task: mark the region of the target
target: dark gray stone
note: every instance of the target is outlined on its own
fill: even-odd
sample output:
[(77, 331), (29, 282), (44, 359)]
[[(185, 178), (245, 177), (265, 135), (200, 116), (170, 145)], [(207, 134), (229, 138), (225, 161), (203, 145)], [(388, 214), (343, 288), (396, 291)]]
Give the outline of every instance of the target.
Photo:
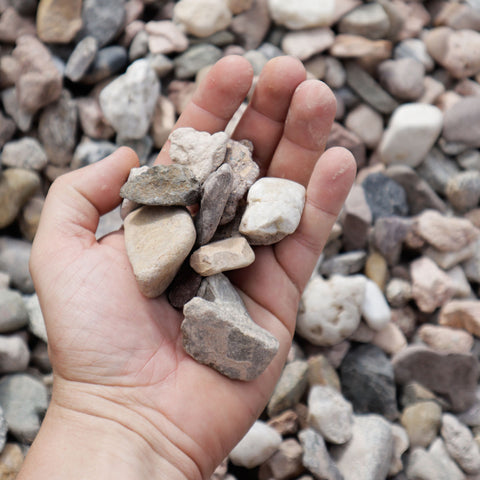
[(381, 349), (373, 345), (365, 344), (352, 348), (347, 354), (340, 367), (342, 391), (344, 395), (352, 404), (356, 413), (378, 413), (391, 420), (395, 419), (398, 415), (396, 400), (396, 390), (392, 363)]
[(195, 225), (197, 232), (197, 244), (201, 246), (207, 244), (212, 238), (219, 224), (223, 214), (225, 206), (232, 190), (233, 182), (233, 173), (231, 168), (228, 164), (224, 164), (215, 171), (211, 173), (202, 186), (202, 196), (199, 210), (195, 218)]
[(398, 183), (381, 173), (373, 173), (366, 177), (362, 184), (365, 192), (365, 197), (372, 213), (373, 222), (375, 223), (377, 219), (394, 215), (399, 216), (408, 216), (409, 210), (405, 189)]
[(128, 56), (126, 49), (118, 45), (107, 47), (99, 50), (93, 62), (81, 79), (81, 82), (87, 84), (95, 84), (123, 70), (127, 64)]
[(186, 206), (195, 204), (199, 200), (200, 194), (200, 185), (187, 166), (175, 164), (169, 165), (156, 165), (149, 168), (148, 170), (129, 180), (123, 185), (120, 192), (120, 196), (128, 199), (140, 204), (147, 205), (174, 206)]
[(0, 289), (0, 333), (12, 332), (13, 331), (18, 330), (24, 327), (28, 324), (29, 318), (28, 312), (24, 301), (21, 295), (16, 291), (8, 289)]
[(65, 76), (73, 82), (77, 82), (84, 76), (95, 59), (98, 51), (98, 42), (93, 36), (87, 36), (77, 44), (77, 45), (70, 56), (66, 65), (65, 72)]
[(191, 268), (188, 261), (185, 261), (170, 285), (168, 292), (168, 299), (170, 304), (174, 307), (179, 309), (183, 309), (184, 305), (194, 297), (196, 296), (202, 281), (202, 277)]

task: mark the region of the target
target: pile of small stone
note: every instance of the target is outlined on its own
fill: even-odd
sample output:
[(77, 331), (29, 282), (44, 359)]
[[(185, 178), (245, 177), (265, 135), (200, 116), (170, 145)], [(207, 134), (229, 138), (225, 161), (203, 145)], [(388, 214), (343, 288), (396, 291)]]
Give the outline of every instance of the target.
[[(134, 148), (144, 166), (151, 165), (207, 69), (222, 56), (233, 53), (248, 58), (257, 76), (268, 59), (287, 53), (302, 60), (310, 77), (325, 81), (337, 97), (337, 115), (327, 146), (342, 145), (353, 152), (360, 172), (302, 300), (294, 344), (269, 406), (246, 437), (214, 474), (215, 480), (254, 478), (283, 480), (320, 478), (356, 480), (473, 479), (480, 477), (480, 393), (478, 383), (480, 348), (480, 239), (480, 56), (480, 2), (476, 0), (324, 0), (315, 2), (303, 0), (0, 0), (0, 375), (0, 447), (0, 475), (13, 479), (27, 448), (35, 436), (48, 401), (51, 377), (43, 318), (28, 270), (30, 249), (48, 186), (61, 173), (98, 161), (123, 144)], [(198, 294), (215, 307), (243, 312), (232, 291), (224, 287), (222, 273), (208, 277)], [(99, 237), (123, 224), (118, 210), (103, 217), (97, 233)], [(183, 267), (173, 284), (186, 285), (190, 270)], [(225, 131), (230, 136), (244, 105)], [(177, 289), (177, 300), (181, 306), (182, 291)]]
[[(255, 261), (255, 255), (250, 245), (272, 245), (295, 231), (300, 221), (305, 201), (305, 188), (296, 182), (279, 178), (259, 178), (259, 168), (252, 158), (253, 145), (248, 141), (231, 140), (225, 132), (219, 132), (212, 135), (189, 128), (180, 128), (171, 133), (169, 154), (173, 164), (132, 169), (128, 180), (121, 189), (120, 194), (125, 200), (123, 209), (126, 250), (140, 290), (147, 297), (154, 298), (163, 294), (171, 286), (167, 296), (174, 307), (182, 308), (185, 318), (181, 327), (185, 351), (200, 362), (209, 365), (228, 377), (239, 380), (252, 380), (264, 371), (278, 350), (278, 342), (274, 336), (257, 325), (251, 318), (240, 297), (223, 272), (249, 266)], [(199, 209), (194, 218), (186, 208), (197, 204)], [(247, 206), (241, 208), (246, 194)]]

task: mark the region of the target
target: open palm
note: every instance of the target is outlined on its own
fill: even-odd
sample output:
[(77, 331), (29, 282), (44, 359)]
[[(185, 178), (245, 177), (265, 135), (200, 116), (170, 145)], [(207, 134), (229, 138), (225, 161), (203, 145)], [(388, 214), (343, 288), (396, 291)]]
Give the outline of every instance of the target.
[[(119, 189), (138, 160), (130, 149), (121, 149), (105, 160), (62, 177), (53, 184), (47, 199), (32, 253), (31, 269), (47, 325), (50, 354), (55, 376), (53, 400), (59, 406), (112, 420), (135, 432), (188, 478), (206, 478), (247, 430), (266, 404), (285, 362), (294, 328), (299, 299), (355, 175), (353, 156), (343, 149), (332, 149), (322, 155), (335, 112), (335, 100), (328, 88), (319, 81), (305, 80), (305, 71), (300, 62), (288, 57), (280, 57), (269, 62), (259, 78), (253, 97), (234, 134), (235, 139), (247, 138), (253, 141), (255, 158), (265, 175), (289, 178), (307, 186), (306, 206), (298, 231), (273, 247), (257, 247), (255, 263), (247, 268), (233, 272), (229, 276), (241, 295), (254, 321), (271, 332), (280, 342), (280, 350), (267, 370), (253, 382), (233, 381), (196, 362), (183, 351), (180, 329), (182, 314), (170, 306), (164, 297), (149, 300), (139, 292), (125, 251), (123, 231), (114, 232), (97, 242), (95, 232), (99, 216), (113, 209), (120, 202)], [(242, 57), (225, 57), (212, 68), (175, 126), (189, 126), (211, 133), (222, 130), (245, 97), (252, 83), (251, 66)], [(159, 155), (158, 163), (169, 163), (167, 145)]]

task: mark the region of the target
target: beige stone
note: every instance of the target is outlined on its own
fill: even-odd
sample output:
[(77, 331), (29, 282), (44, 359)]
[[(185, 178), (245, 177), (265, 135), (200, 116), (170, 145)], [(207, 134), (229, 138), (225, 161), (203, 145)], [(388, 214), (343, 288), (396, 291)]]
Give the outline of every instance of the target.
[(386, 353), (390, 355), (394, 355), (403, 349), (407, 346), (407, 340), (404, 334), (397, 324), (390, 322), (381, 330), (375, 333), (371, 343), (372, 343), (380, 348)]
[(245, 238), (240, 237), (233, 238), (222, 240), (208, 244), (200, 248), (193, 253), (190, 258), (190, 265), (196, 272), (203, 276), (208, 276), (230, 270), (242, 268), (252, 264), (255, 259), (255, 254)]
[(171, 282), (195, 243), (196, 233), (190, 213), (185, 209), (174, 207), (143, 207), (134, 211), (127, 216), (124, 222), (126, 250), (135, 274), (140, 291), (147, 297), (153, 298), (162, 294)]
[(476, 300), (452, 300), (444, 305), (439, 314), (439, 321), (440, 325), (449, 326), (455, 328), (462, 328), (476, 336), (480, 336), (480, 301)]
[(37, 12), (37, 30), (39, 38), (44, 42), (59, 43), (68, 43), (72, 41), (82, 26), (82, 0), (40, 0)]
[(469, 353), (473, 345), (474, 341), (473, 336), (469, 333), (461, 329), (451, 328), (447, 326), (441, 326), (428, 324), (424, 324), (419, 328), (418, 333), (419, 338), (426, 344), (433, 349), (440, 352), (449, 353)]
[(345, 34), (340, 34), (336, 36), (335, 41), (330, 50), (332, 56), (342, 58), (359, 58), (370, 57), (378, 60), (391, 58), (392, 42), (385, 40), (371, 40), (361, 36)]
[(439, 404), (434, 401), (426, 401), (413, 404), (405, 408), (403, 412), (400, 420), (407, 432), (411, 447), (415, 446), (428, 447), (435, 438), (439, 430), (441, 423), (442, 410)]

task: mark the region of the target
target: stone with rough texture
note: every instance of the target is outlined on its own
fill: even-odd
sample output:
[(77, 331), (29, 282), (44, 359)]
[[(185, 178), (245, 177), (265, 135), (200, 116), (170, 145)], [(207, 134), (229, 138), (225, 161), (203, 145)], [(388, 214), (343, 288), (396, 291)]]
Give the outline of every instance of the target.
[(305, 202), (305, 188), (300, 184), (289, 180), (270, 177), (258, 180), (250, 187), (247, 197), (247, 206), (240, 225), (240, 232), (246, 237), (251, 245), (270, 245), (279, 241), (288, 235), (293, 233), (299, 225)]
[(187, 32), (192, 35), (203, 38), (225, 29), (229, 26), (232, 20), (232, 14), (228, 7), (227, 2), (212, 0), (182, 0), (177, 2), (174, 8), (173, 18), (174, 22), (182, 25)]
[(226, 204), (231, 192), (233, 184), (233, 172), (229, 164), (223, 164), (216, 170), (209, 175), (202, 186), (202, 193), (199, 211), (195, 217), (195, 224), (197, 232), (197, 244), (201, 246), (207, 244), (213, 237), (222, 217)]
[(32, 442), (37, 434), (40, 427), (40, 420), (39, 416), (44, 413), (48, 405), (47, 390), (43, 383), (30, 375), (26, 374), (14, 374), (3, 377), (0, 381), (0, 400), (8, 426), (9, 431), (21, 442)]
[(77, 105), (80, 124), (83, 131), (90, 138), (100, 140), (106, 140), (110, 138), (115, 134), (114, 130), (105, 118), (102, 111), (99, 103), (97, 99), (88, 97), (85, 97), (77, 99)]
[(233, 464), (248, 468), (252, 468), (261, 464), (269, 458), (280, 446), (282, 442), (281, 436), (271, 427), (262, 421), (257, 420), (242, 439), (229, 454), (229, 458)]
[(319, 276), (314, 276), (310, 281), (304, 291), (297, 317), (297, 333), (315, 345), (330, 346), (336, 345), (353, 333), (359, 325), (361, 316), (360, 310), (365, 294), (365, 278), (359, 275), (348, 277), (334, 275), (327, 281)]
[(392, 358), (396, 384), (403, 385), (415, 381), (430, 389), (442, 398), (449, 402), (453, 411), (466, 411), (475, 401), (475, 395), (479, 371), (478, 361), (472, 354), (442, 354), (423, 346), (414, 345), (406, 347)]
[(424, 401), (407, 406), (402, 413), (400, 420), (408, 435), (410, 446), (413, 447), (419, 446), (425, 448), (429, 446), (437, 436), (441, 425), (442, 409), (440, 405), (434, 401)]
[(424, 159), (426, 155), (435, 142), (441, 131), (443, 123), (443, 114), (436, 106), (416, 103), (411, 104), (405, 104), (396, 109), (390, 120), (379, 147), (379, 151), (383, 162), (387, 164), (400, 163), (408, 165), (414, 168), (418, 166)]
[(411, 220), (402, 218), (398, 216), (391, 216), (387, 217), (380, 217), (375, 223), (371, 237), (371, 241), (373, 245), (384, 257), (389, 265), (396, 265), (399, 261), (402, 250), (402, 245), (411, 230)]
[(65, 76), (72, 81), (75, 82), (79, 81), (87, 72), (89, 68), (92, 64), (98, 52), (98, 42), (93, 36), (87, 36), (77, 44), (69, 58), (65, 68)]
[(259, 474), (259, 479), (272, 478), (272, 477), (276, 480), (286, 480), (295, 477), (303, 472), (304, 468), (302, 462), (303, 449), (296, 439), (290, 438), (281, 443), (277, 451), (260, 467)]
[(147, 59), (140, 59), (131, 64), (125, 73), (106, 86), (102, 91), (99, 98), (101, 107), (106, 118), (114, 128), (119, 136), (126, 139), (138, 139), (144, 137), (148, 131), (160, 90), (160, 85), (156, 75)]
[(439, 324), (445, 326), (463, 329), (476, 336), (480, 336), (480, 301), (476, 300), (464, 299), (466, 300), (452, 300), (444, 305), (440, 311), (439, 316)]
[(40, 171), (47, 165), (48, 159), (44, 149), (37, 139), (30, 137), (23, 137), (21, 139), (9, 142), (3, 148), (1, 159), (4, 167), (10, 167), (35, 170)]
[(145, 205), (176, 206), (186, 206), (195, 204), (198, 200), (200, 196), (200, 185), (192, 175), (190, 169), (182, 165), (157, 165), (144, 169), (140, 172), (130, 177), (120, 190), (120, 197)]
[(6, 288), (0, 289), (0, 333), (6, 333), (21, 329), (28, 324), (28, 312), (24, 301), (21, 295), (17, 291)]
[(193, 252), (190, 258), (190, 265), (196, 272), (203, 276), (208, 276), (217, 274), (222, 272), (246, 267), (253, 263), (255, 259), (255, 254), (244, 237), (235, 237), (229, 239), (221, 240), (205, 245)]
[[(418, 337), (429, 347), (437, 351), (447, 353), (469, 353), (473, 346), (474, 342), (473, 336), (466, 331), (456, 328), (452, 328), (445, 326), (439, 325), (423, 324), (418, 330)], [(438, 321), (442, 322), (441, 317)]]
[(195, 297), (185, 305), (183, 310), (185, 318), (182, 324), (183, 343), (185, 351), (197, 361), (213, 368), (229, 378), (246, 381), (252, 380), (260, 375), (270, 363), (278, 350), (279, 344), (275, 337), (265, 330), (254, 323), (246, 311), (239, 309), (237, 303), (229, 302), (213, 302), (199, 297)]
[(81, 16), (82, 10), (82, 0), (41, 0), (38, 6), (36, 22), (38, 35), (41, 40), (47, 43), (68, 43), (72, 41), (82, 26), (82, 20)]
[(441, 435), (445, 443), (446, 449), (450, 455), (461, 467), (463, 471), (470, 474), (474, 474), (480, 472), (480, 446), (474, 441), (472, 433), (467, 426), (463, 425), (453, 414), (445, 413), (442, 417)]
[(287, 0), (269, 0), (270, 13), (274, 21), (279, 25), (283, 25), (292, 30), (300, 30), (320, 26), (327, 26), (333, 23), (335, 11), (335, 0), (325, 0), (321, 2), (317, 2), (314, 0), (301, 0), (295, 5)]
[(283, 436), (291, 435), (297, 433), (299, 428), (299, 417), (297, 413), (293, 410), (287, 410), (282, 413), (274, 417), (268, 421), (268, 425), (272, 427), (279, 433)]
[(218, 132), (212, 135), (207, 132), (197, 131), (192, 128), (185, 127), (174, 130), (169, 137), (170, 143), (169, 155), (173, 162), (182, 165), (187, 165), (200, 183), (203, 183), (210, 174), (224, 162), (227, 148), (228, 136), (223, 132)]
[(85, 137), (77, 146), (74, 152), (71, 164), (71, 169), (77, 169), (94, 163), (108, 156), (117, 150), (118, 146), (112, 142), (106, 141), (98, 141), (90, 140)]
[(308, 398), (308, 422), (315, 430), (319, 432), (326, 441), (335, 444), (343, 444), (349, 441), (352, 435), (353, 413), (352, 405), (335, 389), (329, 386), (314, 385), (310, 390)]
[(122, 72), (127, 65), (127, 52), (124, 47), (117, 45), (112, 45), (100, 49), (87, 71), (81, 79), (81, 83), (89, 85), (98, 83), (118, 73)]
[(366, 151), (365, 146), (361, 139), (354, 133), (345, 128), (339, 122), (334, 122), (328, 139), (326, 148), (329, 148), (333, 146), (341, 146), (350, 150), (355, 158), (358, 167), (363, 167), (366, 163)]
[(352, 433), (352, 439), (344, 445), (338, 446), (334, 446), (331, 450), (331, 455), (344, 479), (345, 480), (384, 480), (387, 476), (390, 466), (393, 450), (393, 437), (390, 424), (383, 418), (377, 415), (355, 415), (354, 419)]
[[(124, 223), (126, 248), (140, 291), (146, 296), (152, 298), (157, 297), (163, 293), (175, 276), (194, 244), (196, 236), (194, 225), (190, 213), (182, 208), (172, 207), (143, 207), (128, 214)], [(176, 241), (172, 242), (173, 237)]]
[(390, 308), (383, 293), (377, 285), (376, 283), (369, 279), (366, 279), (365, 294), (361, 309), (362, 316), (369, 327), (374, 330), (379, 331), (383, 329), (391, 320), (391, 315)]
[[(6, 112), (13, 120), (15, 125), (23, 132), (27, 132), (31, 127), (34, 115), (23, 107), (20, 106), (16, 87), (4, 89), (1, 93), (2, 102)], [(11, 135), (15, 132), (15, 126)]]
[(303, 61), (313, 56), (322, 52), (330, 47), (334, 41), (334, 35), (333, 31), (327, 28), (317, 28), (315, 29), (303, 30), (296, 32), (288, 32), (284, 37), (282, 41), (282, 49), (285, 54), (296, 57)]
[(270, 398), (267, 409), (269, 417), (277, 415), (285, 410), (292, 408), (299, 402), (308, 385), (308, 362), (301, 360), (295, 360), (285, 365), (281, 375)]
[(423, 256), (413, 261), (410, 265), (410, 273), (412, 280), (412, 296), (421, 312), (431, 313), (443, 305), (452, 298), (454, 291), (452, 283), (449, 276), (434, 263), (430, 258)]
[(167, 97), (160, 95), (157, 100), (157, 101), (152, 122), (152, 129), (151, 131), (155, 147), (161, 149), (168, 139), (169, 134), (173, 129), (176, 119), (175, 108), (172, 102)]
[(378, 413), (392, 420), (398, 416), (394, 372), (391, 362), (383, 351), (374, 345), (364, 344), (351, 349), (347, 354), (340, 367), (340, 373), (343, 395), (351, 402), (356, 413)]
[(316, 478), (328, 480), (343, 480), (343, 476), (339, 471), (329, 454), (323, 438), (313, 428), (307, 428), (298, 433), (298, 437), (302, 445), (303, 453), (302, 462), (305, 468), (313, 474)]

